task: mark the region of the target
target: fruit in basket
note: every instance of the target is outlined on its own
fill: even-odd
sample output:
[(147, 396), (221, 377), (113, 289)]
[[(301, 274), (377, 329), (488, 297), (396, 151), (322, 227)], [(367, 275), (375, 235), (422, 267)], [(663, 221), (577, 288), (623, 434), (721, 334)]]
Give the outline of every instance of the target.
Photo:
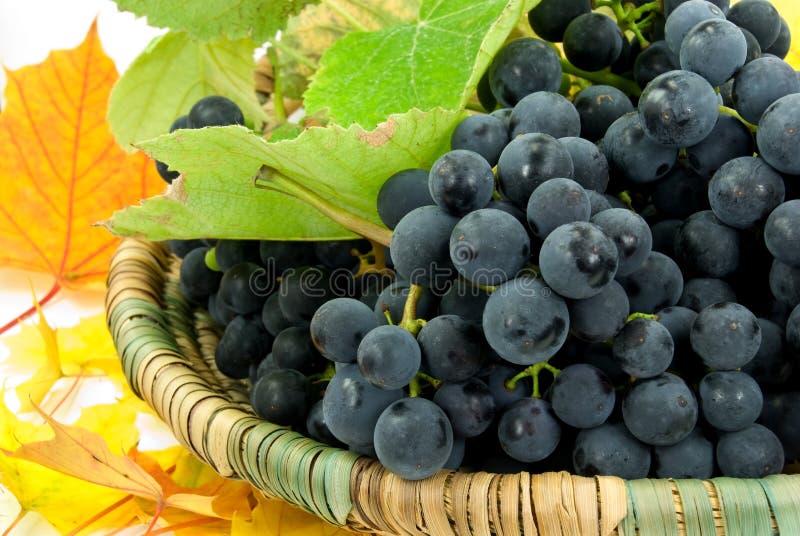
[[(247, 192), (263, 204), (243, 205), (240, 221), (220, 214), (221, 224), (193, 228), (242, 235), (184, 254), (186, 267), (208, 258), (208, 266), (196, 269), (222, 281), (187, 297), (217, 313), (225, 349), (239, 342), (243, 322), (262, 322), (260, 355), (242, 351), (231, 375), (252, 373), (254, 410), (261, 416), (376, 457), (391, 471), (408, 480), (426, 478), (456, 459), (465, 470), (484, 469), (488, 455), (525, 464), (541, 462), (584, 475), (613, 474), (627, 478), (660, 477), (760, 476), (780, 472), (794, 437), (774, 414), (794, 412), (800, 334), (797, 184), (800, 79), (790, 64), (766, 50), (785, 54), (786, 26), (769, 2), (753, 0), (736, 4), (703, 1), (626, 4), (616, 1), (559, 3), (543, 0), (526, 15), (538, 36), (515, 35), (496, 47), (465, 85), (486, 109), (470, 114), (434, 110), (394, 115), (373, 129), (316, 126), (269, 144), (238, 126), (198, 129), (144, 143), (185, 175), (171, 184), (172, 199), (207, 195), (222, 173), (202, 168), (203, 158), (237, 166), (236, 149), (257, 155), (239, 169), (228, 201)], [(321, 92), (334, 79), (333, 64), (345, 71), (342, 48), (333, 47), (306, 94), (309, 111), (320, 111)], [(358, 114), (338, 94), (328, 103), (333, 121)], [(198, 207), (177, 204), (176, 221)], [(227, 107), (222, 122), (243, 123)], [(357, 39), (391, 39), (381, 32)], [(264, 189), (234, 190), (246, 182)], [(375, 118), (364, 111), (365, 126)]]

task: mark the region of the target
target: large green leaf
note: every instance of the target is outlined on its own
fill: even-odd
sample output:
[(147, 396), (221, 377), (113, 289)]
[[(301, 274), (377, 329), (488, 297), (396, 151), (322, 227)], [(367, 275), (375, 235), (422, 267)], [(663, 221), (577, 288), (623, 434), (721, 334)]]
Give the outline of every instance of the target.
[(259, 43), (272, 39), (278, 30), (282, 29), (289, 17), (301, 11), (304, 6), (318, 0), (274, 0), (270, 1), (254, 0), (115, 0), (120, 9), (130, 11), (139, 16), (146, 16), (150, 25), (185, 31), (198, 39), (209, 40), (224, 36), (234, 39), (250, 36)]
[(454, 110), (465, 105), (492, 58), (523, 14), (536, 4), (538, 0), (423, 0), (417, 23), (394, 26), (375, 31), (350, 33), (338, 40), (322, 57), (319, 70), (305, 94), (305, 105), (310, 113), (326, 111), (331, 119), (341, 124), (358, 123), (368, 129), (391, 113), (401, 112), (412, 108), (429, 109), (440, 106)]
[(208, 42), (195, 41), (183, 32), (170, 32), (156, 38), (136, 59), (115, 85), (110, 98), (108, 116), (112, 131), (121, 146), (129, 150), (134, 142), (152, 138), (167, 132), (174, 119), (188, 112), (191, 106), (202, 97), (212, 94), (224, 95), (236, 102), (242, 109), (248, 122), (258, 127), (266, 118), (253, 89), (253, 58), (254, 42), (246, 38), (233, 41), (223, 38)]
[(465, 112), (436, 109), (427, 113), (416, 110), (390, 117), (370, 132), (356, 125), (346, 129), (337, 125), (310, 128), (294, 139), (270, 143), (242, 127), (234, 126), (177, 131), (140, 144), (140, 148), (185, 174), (163, 195), (145, 200), (142, 205), (117, 212), (106, 226), (117, 234), (142, 236), (152, 239), (206, 237), (252, 239), (337, 239), (354, 237), (352, 233), (304, 202), (278, 191), (257, 188), (255, 177), (261, 177), (261, 183), (287, 191), (286, 187), (305, 189), (343, 214), (351, 214), (380, 226), (376, 208), (377, 193), (384, 181), (393, 173), (411, 167), (429, 168), (438, 156), (449, 150), (449, 136)]

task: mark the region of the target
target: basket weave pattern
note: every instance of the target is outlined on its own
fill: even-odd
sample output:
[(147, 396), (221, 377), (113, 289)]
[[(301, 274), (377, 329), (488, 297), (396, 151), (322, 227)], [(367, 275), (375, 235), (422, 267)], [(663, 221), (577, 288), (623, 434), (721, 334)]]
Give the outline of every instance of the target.
[(226, 378), (214, 366), (214, 349), (221, 334), (205, 311), (191, 309), (177, 288), (179, 260), (160, 244), (126, 238), (117, 251), (110, 266), (106, 304), (108, 324), (128, 381), (135, 393), (146, 401), (172, 430), (178, 441), (224, 477), (247, 480), (270, 497), (279, 497), (329, 521), (359, 532), (400, 534), (601, 535), (614, 534), (763, 535), (800, 535), (800, 475), (779, 475), (753, 480), (718, 478), (708, 481), (651, 479), (627, 481), (614, 477), (587, 478), (561, 473), (507, 475), (442, 471), (423, 481), (412, 482), (398, 478), (375, 461), (322, 444), (255, 416), (249, 406), (246, 382)]

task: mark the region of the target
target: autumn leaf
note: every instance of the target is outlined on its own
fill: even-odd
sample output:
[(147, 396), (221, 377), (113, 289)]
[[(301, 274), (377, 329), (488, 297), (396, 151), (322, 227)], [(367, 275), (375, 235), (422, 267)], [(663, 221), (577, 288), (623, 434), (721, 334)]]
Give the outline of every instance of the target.
[(51, 274), (54, 279), (53, 288), (41, 301), (46, 302), (62, 287), (79, 288), (104, 281), (110, 258), (119, 240), (102, 229), (91, 227), (94, 223), (107, 217), (114, 209), (132, 204), (163, 190), (164, 184), (155, 171), (152, 161), (142, 153), (128, 154), (117, 146), (106, 122), (107, 103), (112, 86), (118, 77), (114, 64), (103, 52), (95, 23), (82, 44), (71, 50), (54, 52), (41, 64), (7, 72), (6, 107), (0, 115), (0, 179), (4, 187), (0, 200), (0, 265)]
[(257, 493), (258, 504), (252, 511), (252, 519), (247, 520), (235, 516), (231, 525), (231, 536), (345, 536), (353, 533), (345, 528), (335, 526), (282, 500), (269, 498)]

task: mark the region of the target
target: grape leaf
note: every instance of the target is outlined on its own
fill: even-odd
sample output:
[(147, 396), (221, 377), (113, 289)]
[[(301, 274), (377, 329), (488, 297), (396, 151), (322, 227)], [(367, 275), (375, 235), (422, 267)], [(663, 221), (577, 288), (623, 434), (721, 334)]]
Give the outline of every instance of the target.
[(143, 235), (150, 239), (205, 237), (281, 239), (334, 239), (351, 238), (354, 234), (304, 202), (280, 192), (255, 188), (254, 179), (264, 165), (288, 177), (336, 207), (380, 225), (376, 207), (377, 194), (384, 181), (393, 173), (411, 167), (427, 168), (449, 148), (449, 137), (456, 124), (464, 117), (464, 112), (437, 110), (428, 112), (412, 111), (391, 117), (372, 131), (367, 131), (356, 125), (346, 129), (336, 125), (309, 128), (293, 139), (270, 143), (239, 126), (205, 128), (200, 130), (180, 130), (140, 144), (142, 149), (184, 173), (164, 195), (148, 199), (141, 206), (125, 208), (104, 224), (113, 232), (126, 235)]
[(190, 107), (202, 97), (213, 94), (224, 95), (238, 104), (243, 111), (247, 122), (259, 128), (266, 118), (253, 90), (253, 51), (257, 44), (248, 38), (233, 41), (223, 38), (207, 42), (193, 40), (184, 32), (170, 32), (154, 39), (143, 53), (138, 56), (115, 85), (109, 101), (108, 120), (118, 143), (129, 151), (133, 142), (151, 138), (167, 132), (174, 119), (189, 112)]
[(289, 19), (278, 43), (283, 94), (291, 98), (300, 98), (307, 87), (308, 79), (316, 70), (315, 66), (324, 52), (338, 39), (354, 30), (354, 24), (370, 31), (414, 21), (419, 10), (420, 0), (388, 0), (376, 3), (363, 0), (342, 0), (335, 3), (340, 12), (325, 3), (308, 5), (297, 15)]
[(288, 18), (297, 13), (307, 4), (316, 0), (284, 0), (265, 2), (257, 0), (115, 0), (120, 9), (130, 11), (139, 16), (146, 16), (150, 25), (185, 31), (197, 39), (209, 40), (224, 36), (234, 39), (250, 36), (259, 43), (269, 40), (274, 37), (277, 31), (283, 28)]
[(92, 25), (84, 42), (75, 49), (53, 52), (42, 64), (24, 67), (16, 71), (7, 71), (6, 107), (0, 115), (0, 180), (3, 190), (0, 200), (0, 264), (27, 270), (53, 274), (56, 290), (60, 287), (82, 288), (89, 283), (100, 284), (105, 281), (110, 257), (119, 241), (91, 225), (112, 207), (121, 207), (163, 190), (164, 183), (158, 176), (151, 160), (141, 153), (128, 154), (118, 148), (105, 120), (108, 97), (117, 75), (113, 62), (104, 53), (98, 38), (96, 25)]
[(490, 61), (522, 15), (536, 4), (538, 0), (423, 0), (416, 24), (404, 24), (370, 32), (355, 32), (344, 36), (325, 52), (320, 62), (320, 67), (305, 94), (305, 105), (310, 114), (326, 111), (332, 120), (344, 125), (356, 122), (369, 129), (390, 114), (416, 108), (426, 110), (439, 106), (454, 110), (465, 105)]

